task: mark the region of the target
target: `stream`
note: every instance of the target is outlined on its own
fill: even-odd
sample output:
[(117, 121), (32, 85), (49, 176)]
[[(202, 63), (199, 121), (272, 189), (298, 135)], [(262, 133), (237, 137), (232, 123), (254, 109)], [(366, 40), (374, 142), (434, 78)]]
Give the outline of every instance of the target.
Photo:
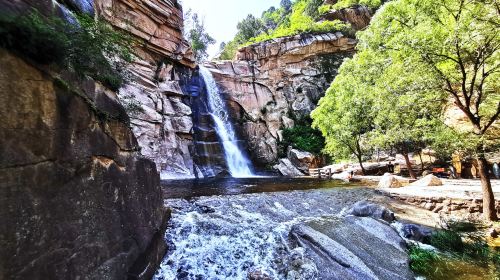
[[(307, 179), (266, 178), (253, 179), (229, 179), (196, 180), (165, 182), (166, 203), (172, 210), (172, 218), (166, 234), (166, 240), (170, 249), (154, 279), (161, 280), (182, 279), (337, 279), (340, 275), (345, 279), (376, 279), (376, 275), (387, 275), (386, 279), (410, 279), (404, 277), (411, 274), (405, 267), (402, 277), (388, 278), (398, 273), (378, 272), (376, 267), (368, 267), (357, 256), (348, 261), (360, 262), (347, 269), (341, 260), (333, 260), (316, 257), (307, 252), (313, 248), (325, 252), (332, 250), (337, 251), (341, 248), (329, 248), (334, 245), (344, 248), (348, 252), (347, 245), (330, 244), (326, 241), (321, 241), (331, 223), (338, 223), (339, 229), (345, 225), (340, 215), (343, 209), (361, 200), (373, 198), (376, 194), (370, 189), (335, 181)], [(384, 240), (381, 249), (390, 247), (390, 252), (400, 258), (404, 255), (399, 245)], [(340, 263), (339, 274), (332, 274), (332, 278), (325, 278), (321, 273), (327, 271), (322, 266), (333, 266)], [(361, 221), (359, 228), (367, 226), (363, 221), (356, 220), (346, 224), (355, 224)], [(315, 239), (320, 240), (320, 244), (308, 244)], [(358, 240), (359, 246), (365, 246), (366, 241)], [(370, 261), (377, 252), (365, 257)], [(386, 225), (389, 234), (396, 232)], [(304, 230), (308, 237), (303, 239)], [(297, 228), (306, 224), (306, 228)]]

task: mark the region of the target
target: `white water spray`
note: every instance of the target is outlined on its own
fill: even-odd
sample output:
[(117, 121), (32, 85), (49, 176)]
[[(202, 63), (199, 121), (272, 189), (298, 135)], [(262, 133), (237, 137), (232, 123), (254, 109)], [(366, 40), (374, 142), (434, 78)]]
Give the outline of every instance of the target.
[(207, 88), (209, 109), (215, 124), (215, 128), (220, 140), (222, 143), (225, 157), (231, 176), (239, 178), (255, 177), (251, 170), (249, 161), (238, 147), (235, 132), (229, 119), (228, 113), (224, 102), (220, 95), (217, 85), (211, 73), (207, 68), (200, 66), (200, 72), (205, 82)]

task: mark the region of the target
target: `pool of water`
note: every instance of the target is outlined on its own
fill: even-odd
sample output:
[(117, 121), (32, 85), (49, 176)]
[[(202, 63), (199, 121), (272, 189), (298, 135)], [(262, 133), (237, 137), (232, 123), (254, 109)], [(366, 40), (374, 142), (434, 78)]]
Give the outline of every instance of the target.
[(164, 196), (166, 199), (179, 198), (190, 199), (188, 198), (216, 195), (234, 195), (252, 193), (279, 192), (297, 190), (302, 190), (323, 189), (345, 187), (355, 187), (366, 186), (366, 183), (349, 183), (339, 180), (335, 180), (311, 178), (296, 178), (274, 177), (263, 177), (261, 178), (222, 178), (204, 179), (176, 180), (162, 181)]

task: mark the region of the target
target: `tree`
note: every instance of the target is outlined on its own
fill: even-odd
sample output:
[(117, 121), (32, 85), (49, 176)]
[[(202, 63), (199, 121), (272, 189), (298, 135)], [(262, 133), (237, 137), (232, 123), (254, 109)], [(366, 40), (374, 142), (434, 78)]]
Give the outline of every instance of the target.
[(204, 22), (200, 20), (197, 13), (193, 13), (189, 10), (186, 14), (186, 17), (189, 18), (186, 26), (187, 28), (185, 32), (187, 38), (190, 43), (195, 56), (195, 58), (198, 63), (202, 61), (208, 57), (207, 48), (208, 50), (209, 45), (213, 44), (216, 42), (206, 31), (205, 27)]
[(237, 38), (243, 42), (245, 42), (251, 39), (252, 38), (256, 37), (264, 31), (264, 26), (261, 20), (257, 18), (251, 14), (250, 13), (247, 17), (237, 24), (238, 33), (237, 34)]
[(444, 0), (440, 1), (422, 0), (398, 0), (386, 4), (376, 16), (371, 25), (360, 37), (362, 48), (379, 51), (387, 57), (404, 65), (404, 73), (417, 81), (421, 72), (426, 71), (432, 75), (427, 75), (427, 81), (419, 84), (424, 86), (418, 90), (424, 92), (429, 91), (434, 92), (437, 98), (444, 94), (446, 105), (442, 107), (445, 112), (451, 107), (460, 110), (466, 123), (452, 127), (456, 132), (467, 136), (467, 142), (474, 153), (478, 163), (483, 191), (483, 210), (485, 218), (489, 220), (497, 220), (495, 205), (485, 154), (490, 146), (498, 144), (498, 136), (500, 108), (500, 85), (498, 81), (500, 77), (500, 34), (500, 11), (496, 0)]
[(324, 97), (320, 100), (319, 105), (312, 113), (313, 122), (313, 126), (321, 130), (326, 142), (325, 152), (329, 154), (337, 160), (348, 158), (352, 155), (356, 157), (364, 174), (363, 158), (371, 148), (367, 145), (367, 135), (373, 128), (372, 107), (373, 109), (372, 99), (365, 94), (365, 90), (373, 84), (373, 78), (376, 74), (378, 68), (374, 66), (374, 59), (370, 53), (364, 53), (346, 61), (339, 69), (339, 73)]
[(292, 3), (291, 0), (281, 0), (280, 5), (286, 12), (289, 12), (290, 11), (292, 7)]

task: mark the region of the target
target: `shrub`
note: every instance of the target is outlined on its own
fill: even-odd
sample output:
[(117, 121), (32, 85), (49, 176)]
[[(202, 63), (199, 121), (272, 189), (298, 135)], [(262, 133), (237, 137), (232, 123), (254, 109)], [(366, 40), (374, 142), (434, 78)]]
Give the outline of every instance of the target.
[(122, 85), (126, 76), (125, 63), (132, 61), (132, 39), (124, 33), (116, 31), (110, 26), (102, 21), (96, 20), (86, 15), (76, 15), (77, 23), (69, 23), (55, 16), (47, 17), (40, 14), (37, 10), (33, 10), (30, 14), (16, 17), (0, 14), (0, 46), (10, 50), (41, 64), (54, 64), (71, 70), (83, 77), (88, 75), (113, 90), (118, 90)]
[(421, 247), (413, 245), (409, 247), (409, 251), (410, 265), (411, 270), (418, 274), (423, 275), (427, 275), (434, 271), (435, 264), (439, 260), (439, 256), (433, 251), (422, 249)]
[(283, 129), (283, 140), (279, 144), (279, 153), (282, 157), (286, 156), (286, 151), (288, 146), (312, 153), (316, 155), (320, 155), (325, 145), (325, 140), (320, 131), (316, 130), (311, 127), (311, 120), (308, 118), (296, 121), (295, 126), (291, 128)]

